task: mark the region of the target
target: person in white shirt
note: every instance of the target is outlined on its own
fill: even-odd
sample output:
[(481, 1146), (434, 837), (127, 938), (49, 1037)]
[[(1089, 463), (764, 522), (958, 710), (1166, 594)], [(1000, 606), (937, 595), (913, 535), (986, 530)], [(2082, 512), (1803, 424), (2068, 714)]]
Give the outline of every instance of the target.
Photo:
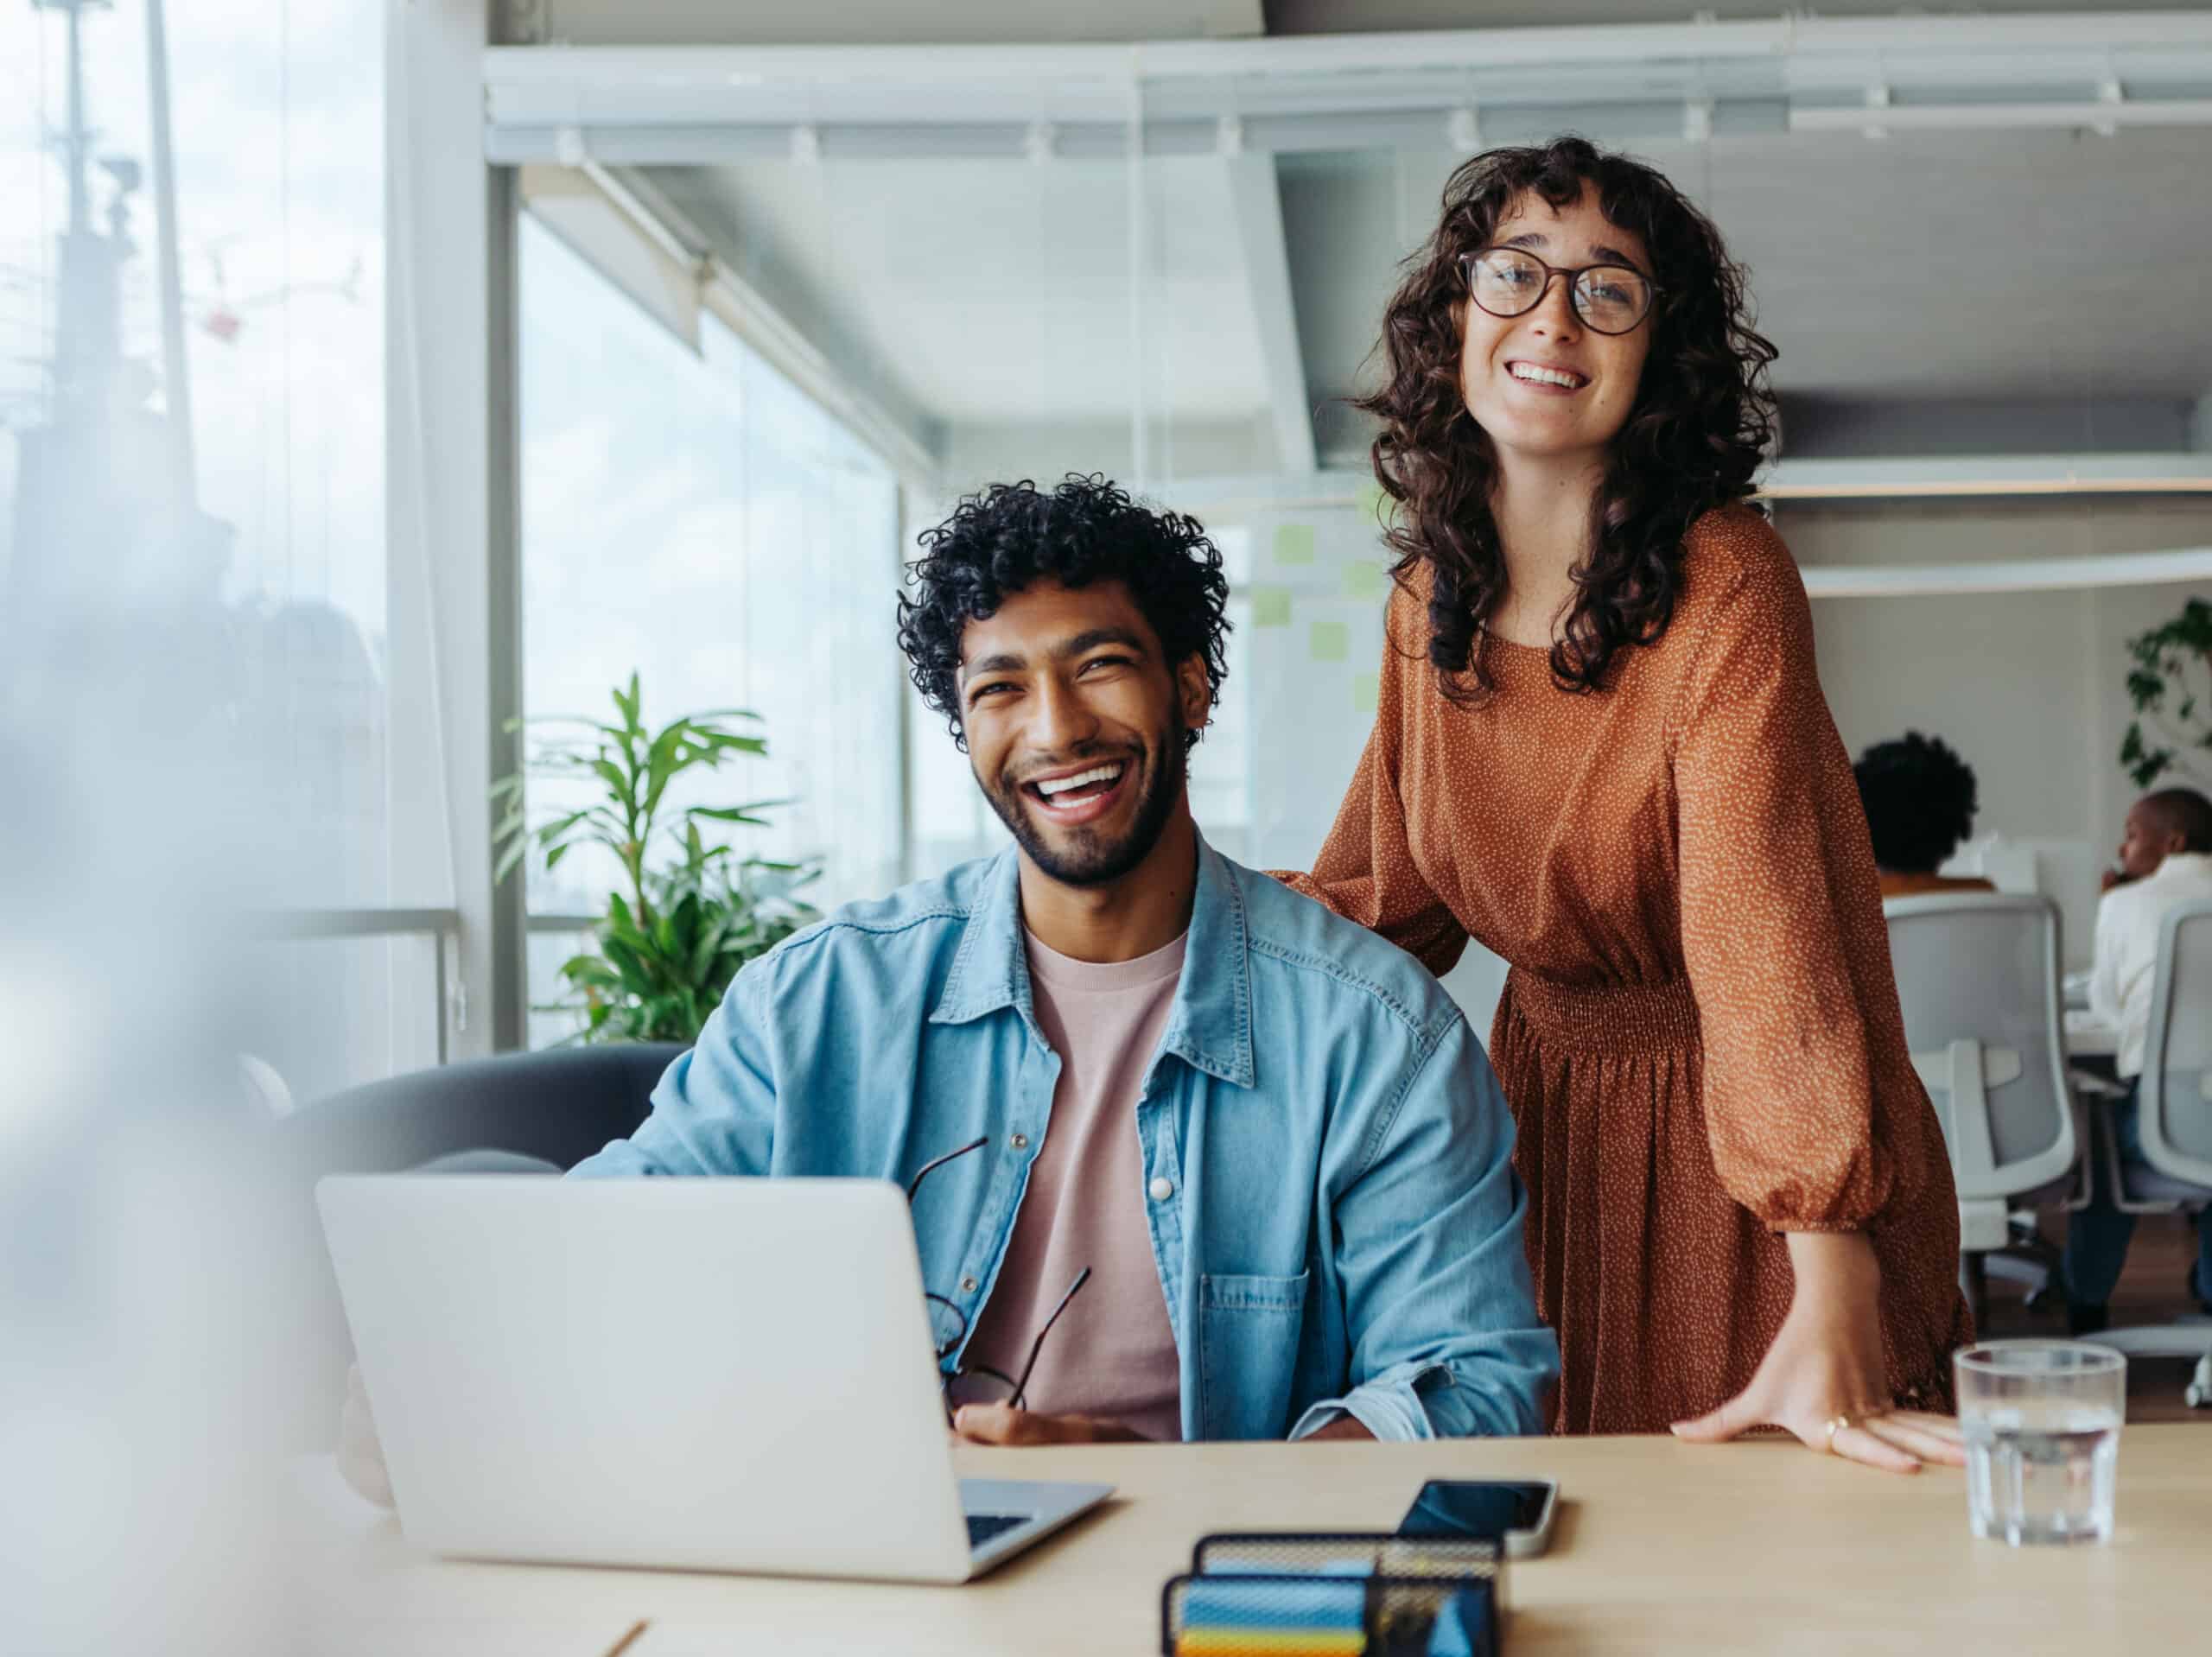
[[(2130, 1091), (2112, 1106), (2116, 1139), (2123, 1159), (2142, 1160), (2135, 1089), (2143, 1069), (2159, 930), (2165, 916), (2180, 905), (2212, 897), (2212, 801), (2192, 790), (2176, 788), (2145, 795), (2129, 812), (2119, 852), (2119, 867), (2100, 904), (2089, 991), (2092, 1012), (2119, 1032), (2115, 1072)], [(2072, 1217), (2063, 1261), (2071, 1332), (2091, 1335), (2108, 1325), (2108, 1305), (2134, 1230), (2135, 1216), (2119, 1209), (2100, 1180), (2089, 1207)], [(2198, 1215), (2199, 1249), (2186, 1285), (2193, 1299), (2212, 1311), (2212, 1208)]]

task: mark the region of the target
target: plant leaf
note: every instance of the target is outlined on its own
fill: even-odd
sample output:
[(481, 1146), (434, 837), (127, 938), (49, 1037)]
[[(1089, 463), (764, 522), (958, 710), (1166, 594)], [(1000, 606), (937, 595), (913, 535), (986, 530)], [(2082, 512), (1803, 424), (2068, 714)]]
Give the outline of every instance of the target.
[(494, 885), (503, 882), (528, 853), (530, 844), (527, 838), (517, 838), (510, 842), (496, 861), (494, 867)]
[[(543, 849), (549, 870), (580, 843), (602, 845), (623, 865), (635, 889), (609, 892), (589, 948), (563, 963), (562, 978), (577, 1000), (559, 1010), (578, 1020), (572, 1041), (590, 1042), (629, 1038), (695, 1039), (739, 970), (819, 917), (791, 892), (820, 874), (820, 860), (776, 860), (740, 857), (724, 834), (709, 841), (702, 825), (767, 826), (766, 813), (791, 803), (787, 799), (686, 806), (666, 825), (658, 818), (674, 780), (690, 771), (717, 771), (734, 757), (766, 753), (765, 734), (741, 735), (719, 721), (761, 722), (752, 709), (722, 708), (687, 714), (652, 732), (643, 724), (641, 675), (612, 690), (617, 725), (572, 715), (549, 717), (564, 733), (535, 744), (520, 772), (501, 781), (494, 795), (506, 808), (500, 823), (502, 877), (534, 847)], [(524, 775), (555, 779), (555, 810), (532, 827), (523, 810)]]

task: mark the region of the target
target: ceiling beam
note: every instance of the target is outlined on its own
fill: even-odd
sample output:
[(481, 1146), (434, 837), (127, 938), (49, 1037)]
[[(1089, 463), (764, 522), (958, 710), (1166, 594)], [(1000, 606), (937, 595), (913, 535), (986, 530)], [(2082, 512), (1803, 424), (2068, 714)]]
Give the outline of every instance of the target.
[(943, 433), (894, 388), (876, 381), (810, 337), (773, 300), (762, 293), (730, 263), (715, 241), (641, 175), (585, 161), (577, 170), (627, 226), (658, 254), (692, 272), (697, 308), (708, 312), (886, 460), (911, 486), (935, 488), (942, 461)]
[(1313, 473), (1318, 467), (1313, 412), (1296, 323), (1295, 306), (1274, 160), (1266, 154), (1235, 154), (1225, 157), (1237, 232), (1245, 268), (1250, 310), (1258, 335), (1271, 421), (1281, 470), (1300, 475)]
[(1757, 491), (1769, 499), (1808, 501), (2101, 494), (2212, 494), (2212, 453), (2083, 453), (1942, 457), (1900, 456), (1822, 459), (1782, 459), (1765, 470)]
[(2189, 98), (1927, 103), (1808, 106), (1794, 103), (1788, 111), (1788, 130), (1794, 133), (1859, 132), (1878, 137), (1898, 132), (2078, 130), (2110, 135), (2120, 128), (2212, 127), (2212, 95)]
[(700, 299), (705, 276), (697, 255), (615, 201), (602, 184), (603, 168), (571, 169), (532, 164), (518, 170), (520, 200), (528, 214), (663, 326), (690, 352), (698, 354)]
[[(1783, 460), (1768, 467), (1757, 481), (1754, 492), (1764, 498), (1802, 503), (2086, 495), (2191, 496), (2212, 493), (2212, 453), (2171, 453), (1999, 455), (1929, 458), (1905, 455), (1826, 460)], [(1303, 478), (1256, 474), (1179, 479), (1172, 485), (1173, 505), (1200, 517), (1230, 519), (1269, 506), (1313, 511), (1350, 507), (1371, 514), (1382, 510), (1374, 479), (1369, 470), (1347, 455)]]
[[(1478, 121), (1484, 136), (1599, 120), (1643, 120), (1676, 139), (1810, 127), (1983, 122), (2116, 127), (2195, 124), (2212, 93), (2212, 12), (1777, 20), (1109, 44), (848, 47), (497, 48), (484, 56), (490, 153), (496, 161), (537, 160), (556, 133), (658, 131), (665, 143), (752, 129), (786, 149), (794, 127), (821, 133), (827, 155), (842, 129), (943, 129), (974, 153), (1024, 154), (1020, 134), (1042, 123), (1075, 143), (1116, 144), (1139, 90), (1147, 136), (1181, 131), (1201, 147), (1224, 116), (1243, 124), (1247, 149), (1300, 149), (1299, 128), (1321, 124), (1333, 144), (1359, 141), (1436, 143)], [(1015, 141), (996, 146), (989, 135), (1004, 127)]]
[(2212, 579), (2212, 546), (2146, 552), (1927, 566), (1803, 567), (1800, 569), (1809, 598), (1905, 597), (2069, 590), (2177, 583)]

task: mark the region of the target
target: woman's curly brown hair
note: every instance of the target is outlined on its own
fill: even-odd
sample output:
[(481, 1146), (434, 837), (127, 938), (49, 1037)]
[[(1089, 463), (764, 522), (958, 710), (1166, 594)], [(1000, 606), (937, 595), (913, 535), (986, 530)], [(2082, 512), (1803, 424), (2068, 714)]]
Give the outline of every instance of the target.
[(1475, 701), (1490, 688), (1473, 641), (1506, 585), (1503, 556), (1491, 504), (1498, 467), (1490, 439), (1466, 409), (1462, 385), (1463, 256), (1484, 249), (1509, 206), (1526, 193), (1563, 208), (1590, 187), (1606, 220), (1643, 238), (1658, 292), (1649, 320), (1653, 333), (1637, 397), (1613, 447), (1593, 507), (1590, 550), (1573, 571), (1577, 594), (1550, 663), (1562, 689), (1597, 689), (1624, 645), (1654, 642), (1669, 624), (1681, 588), (1684, 534), (1702, 512), (1745, 498), (1776, 426), (1766, 371), (1777, 352), (1751, 324), (1745, 271), (1729, 257), (1717, 227), (1656, 170), (1570, 136), (1541, 147), (1496, 149), (1468, 160), (1447, 180), (1437, 231), (1407, 262), (1407, 274), (1388, 306), (1377, 352), (1387, 362), (1387, 383), (1354, 405), (1383, 419), (1371, 456), (1380, 488), (1400, 505), (1386, 534), (1401, 583), (1423, 562), (1433, 570), (1427, 655), (1448, 697)]

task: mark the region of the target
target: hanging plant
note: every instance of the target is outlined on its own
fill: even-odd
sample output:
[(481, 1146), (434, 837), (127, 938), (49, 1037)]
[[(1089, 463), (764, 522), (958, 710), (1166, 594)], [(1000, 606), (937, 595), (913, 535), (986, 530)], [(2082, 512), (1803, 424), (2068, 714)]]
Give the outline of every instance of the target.
[(2127, 641), (2133, 663), (2126, 683), (2137, 717), (2130, 723), (2120, 747), (2120, 760), (2137, 786), (2146, 789), (2171, 771), (2202, 785), (2212, 783), (2212, 603), (2193, 596), (2174, 619)]

